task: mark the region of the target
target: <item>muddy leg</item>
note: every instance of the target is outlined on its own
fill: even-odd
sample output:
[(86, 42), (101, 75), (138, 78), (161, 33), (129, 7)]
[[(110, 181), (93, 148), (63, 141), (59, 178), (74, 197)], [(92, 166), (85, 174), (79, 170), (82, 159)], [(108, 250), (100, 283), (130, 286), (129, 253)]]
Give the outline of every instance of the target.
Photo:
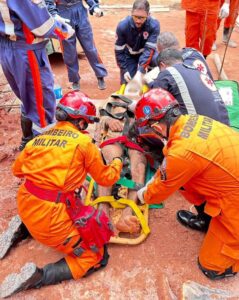
[[(137, 183), (144, 184), (145, 182), (145, 178), (146, 166), (147, 162), (145, 156), (140, 152), (136, 150), (130, 149), (129, 150), (129, 155), (130, 159), (131, 169), (132, 180), (136, 182)], [(137, 217), (132, 215), (133, 213), (131, 208), (130, 207), (126, 207), (123, 211), (121, 218), (119, 220), (116, 225), (117, 230), (121, 232), (125, 232), (136, 233), (140, 231), (140, 225), (138, 220)], [(130, 190), (129, 193), (128, 198), (136, 203), (137, 203), (137, 192), (134, 190)]]
[[(105, 146), (102, 150), (102, 153), (105, 160), (108, 165), (112, 160), (115, 157), (121, 157), (123, 153), (123, 151), (120, 145), (118, 144), (113, 144)], [(104, 187), (99, 185), (98, 188), (98, 192), (99, 196), (110, 196), (112, 192), (112, 187)], [(109, 216), (109, 207), (110, 207), (108, 203), (102, 203), (99, 205), (99, 209), (101, 209), (105, 211), (108, 216)]]

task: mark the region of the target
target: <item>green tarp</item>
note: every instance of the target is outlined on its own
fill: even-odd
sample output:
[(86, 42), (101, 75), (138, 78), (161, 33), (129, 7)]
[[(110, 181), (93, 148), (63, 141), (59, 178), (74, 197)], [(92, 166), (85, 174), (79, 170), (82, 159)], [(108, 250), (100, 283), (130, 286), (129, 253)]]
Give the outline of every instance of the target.
[(227, 108), (229, 116), (230, 122), (231, 127), (236, 130), (239, 131), (239, 89), (238, 82), (231, 80), (216, 80), (215, 83), (220, 93)]

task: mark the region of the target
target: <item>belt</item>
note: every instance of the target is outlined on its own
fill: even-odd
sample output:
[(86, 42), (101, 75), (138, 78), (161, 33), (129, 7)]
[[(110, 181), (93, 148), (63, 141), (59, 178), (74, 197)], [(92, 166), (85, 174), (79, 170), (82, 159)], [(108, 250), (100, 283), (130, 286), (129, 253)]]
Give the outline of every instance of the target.
[(31, 181), (27, 179), (24, 185), (27, 190), (33, 195), (40, 199), (52, 202), (59, 203), (66, 203), (68, 198), (70, 201), (70, 199), (75, 198), (74, 193), (74, 191), (68, 192), (60, 192), (62, 191), (44, 189), (37, 186)]
[(70, 7), (76, 4), (81, 3), (82, 3), (82, 0), (78, 0), (80, 1), (72, 2), (67, 2), (69, 3), (63, 2), (64, 3), (59, 2), (55, 3), (58, 5), (56, 6)]

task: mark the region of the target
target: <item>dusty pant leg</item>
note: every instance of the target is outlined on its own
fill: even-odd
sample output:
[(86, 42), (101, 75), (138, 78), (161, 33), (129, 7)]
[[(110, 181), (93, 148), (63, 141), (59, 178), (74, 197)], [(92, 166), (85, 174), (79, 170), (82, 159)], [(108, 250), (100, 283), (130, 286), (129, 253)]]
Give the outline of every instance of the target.
[(210, 227), (205, 237), (201, 248), (199, 254), (199, 262), (202, 266), (202, 267), (206, 269), (215, 271), (219, 273), (219, 274), (225, 272), (225, 270), (232, 267), (234, 273), (239, 271), (239, 260), (233, 258), (233, 251), (228, 252), (228, 246), (217, 236), (212, 232), (212, 226), (214, 233), (218, 226), (218, 231), (220, 233), (220, 227), (217, 222), (216, 218), (212, 218)]
[(200, 33), (200, 14), (187, 11), (186, 12), (186, 18), (185, 33), (186, 47), (191, 47), (196, 49), (200, 51), (199, 43)]

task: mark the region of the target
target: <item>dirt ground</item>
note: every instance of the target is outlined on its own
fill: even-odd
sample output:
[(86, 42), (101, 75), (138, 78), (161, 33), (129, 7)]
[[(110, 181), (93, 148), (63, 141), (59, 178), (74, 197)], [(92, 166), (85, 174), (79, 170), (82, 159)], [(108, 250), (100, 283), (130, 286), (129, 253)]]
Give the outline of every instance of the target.
[[(149, 221), (151, 233), (145, 242), (136, 246), (128, 246), (110, 245), (109, 250), (111, 257), (108, 267), (90, 277), (75, 281), (64, 282), (58, 285), (21, 293), (11, 298), (26, 300), (55, 299), (114, 300), (128, 299), (137, 300), (168, 300), (182, 299), (182, 287), (185, 282), (192, 281), (212, 289), (220, 289), (226, 291), (219, 296), (209, 296), (209, 294), (202, 296), (188, 296), (184, 299), (239, 299), (239, 277), (232, 278), (216, 282), (209, 281), (199, 270), (197, 264), (197, 255), (203, 239), (203, 234), (186, 229), (176, 221), (175, 214), (178, 209), (190, 209), (190, 205), (176, 192), (172, 197), (165, 202), (165, 208), (158, 210), (151, 210)], [(118, 22), (128, 14), (127, 10), (108, 11), (102, 19), (90, 18), (94, 29), (95, 41), (109, 74), (106, 79), (107, 89), (103, 91), (98, 90), (96, 79), (85, 57), (80, 54), (81, 89), (97, 102), (101, 99), (105, 99), (119, 88), (119, 70), (115, 62), (114, 51), (115, 29)], [(1, 169), (0, 178), (1, 182), (0, 189), (0, 231), (4, 230), (12, 216), (17, 213), (16, 202), (16, 194), (19, 184), (19, 179), (13, 177), (11, 170), (12, 162), (18, 153), (17, 149), (21, 136), (19, 114), (19, 109), (13, 109), (9, 112), (5, 109), (0, 109), (0, 159)], [(0, 262), (0, 282), (10, 272), (19, 271), (20, 267), (27, 262), (32, 261), (41, 267), (50, 262), (54, 262), (61, 258), (60, 254), (46, 247), (31, 239), (27, 239), (10, 252), (8, 256)], [(184, 46), (184, 12), (179, 10), (171, 10), (170, 12), (152, 13), (161, 22), (161, 31), (173, 31)], [(235, 80), (239, 80), (238, 55), (238, 48), (234, 49), (229, 48), (227, 54), (225, 62), (225, 70), (229, 78)], [(55, 55), (50, 58), (53, 71), (56, 75), (65, 92), (70, 88), (61, 55)], [(0, 80), (0, 105), (13, 102), (14, 97), (2, 74)], [(218, 53), (222, 55), (225, 47), (221, 42), (222, 28), (218, 33)], [(212, 53), (207, 60), (217, 80), (217, 75)], [(235, 31), (232, 38), (239, 43), (239, 33)]]

